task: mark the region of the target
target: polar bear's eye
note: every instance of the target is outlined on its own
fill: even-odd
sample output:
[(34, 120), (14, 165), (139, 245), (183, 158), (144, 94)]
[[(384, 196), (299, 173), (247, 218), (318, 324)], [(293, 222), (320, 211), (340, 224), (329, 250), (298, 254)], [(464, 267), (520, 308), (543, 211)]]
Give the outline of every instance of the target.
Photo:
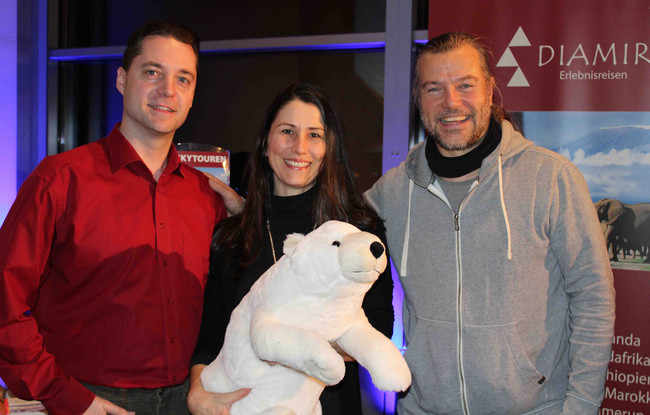
[(340, 246), (340, 242), (338, 241), (334, 241), (333, 243), (332, 241), (332, 246), (340, 247), (338, 246)]

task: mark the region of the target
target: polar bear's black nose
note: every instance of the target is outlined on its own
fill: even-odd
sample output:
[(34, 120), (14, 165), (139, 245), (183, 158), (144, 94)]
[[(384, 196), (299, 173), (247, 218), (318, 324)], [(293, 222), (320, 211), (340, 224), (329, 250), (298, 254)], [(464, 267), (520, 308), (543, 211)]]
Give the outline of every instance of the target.
[(370, 250), (373, 255), (375, 258), (379, 258), (384, 252), (384, 248), (382, 244), (378, 242), (373, 242), (370, 246)]

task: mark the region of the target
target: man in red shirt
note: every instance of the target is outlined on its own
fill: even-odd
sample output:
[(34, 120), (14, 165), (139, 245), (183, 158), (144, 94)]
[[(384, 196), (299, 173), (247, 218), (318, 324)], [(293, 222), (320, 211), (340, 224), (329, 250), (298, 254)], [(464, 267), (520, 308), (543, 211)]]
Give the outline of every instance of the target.
[(0, 231), (0, 376), (19, 398), (40, 400), (51, 415), (102, 414), (168, 414), (187, 413), (186, 398), (188, 369), (199, 328), (209, 261), (209, 247), (214, 226), (227, 214), (221, 197), (212, 191), (207, 178), (199, 171), (182, 164), (172, 143), (175, 131), (182, 125), (192, 104), (197, 77), (198, 39), (192, 31), (168, 22), (153, 22), (142, 27), (129, 39), (122, 67), (118, 69), (116, 85), (124, 99), (123, 118), (107, 137), (58, 155), (46, 157), (25, 181)]

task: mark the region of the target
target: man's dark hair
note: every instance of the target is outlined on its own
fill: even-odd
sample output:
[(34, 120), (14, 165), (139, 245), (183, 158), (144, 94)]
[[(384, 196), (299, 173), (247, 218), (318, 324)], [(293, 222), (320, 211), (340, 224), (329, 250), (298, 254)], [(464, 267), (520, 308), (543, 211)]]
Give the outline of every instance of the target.
[(483, 43), (479, 37), (473, 34), (459, 31), (442, 34), (429, 40), (419, 51), (416, 60), (416, 71), (414, 79), (414, 86), (417, 87), (418, 78), (417, 65), (421, 57), (427, 54), (437, 54), (457, 50), (466, 45), (472, 47), (478, 52), (481, 63), (481, 69), (487, 81), (493, 76), (489, 67), (489, 62), (493, 55), (490, 49)]
[(123, 55), (123, 62), (122, 66), (125, 71), (128, 71), (133, 61), (141, 52), (142, 48), (142, 44), (145, 38), (151, 36), (157, 36), (170, 37), (182, 43), (188, 44), (193, 48), (196, 58), (196, 62), (198, 67), (199, 39), (195, 32), (184, 26), (173, 22), (161, 20), (147, 23), (139, 28), (129, 37), (126, 49)]

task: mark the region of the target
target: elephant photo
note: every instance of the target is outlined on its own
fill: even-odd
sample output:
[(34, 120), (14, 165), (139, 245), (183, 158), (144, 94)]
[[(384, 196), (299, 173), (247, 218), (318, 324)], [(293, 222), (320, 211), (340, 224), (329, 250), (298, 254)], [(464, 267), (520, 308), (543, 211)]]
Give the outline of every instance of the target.
[(595, 203), (595, 207), (600, 221), (606, 224), (604, 234), (611, 261), (619, 261), (618, 255), (619, 251), (623, 254), (625, 259), (626, 254), (632, 255), (635, 259), (637, 251), (642, 259), (645, 257), (644, 263), (650, 263), (648, 252), (650, 245), (650, 203), (645, 203), (627, 204), (615, 199), (603, 199)]

